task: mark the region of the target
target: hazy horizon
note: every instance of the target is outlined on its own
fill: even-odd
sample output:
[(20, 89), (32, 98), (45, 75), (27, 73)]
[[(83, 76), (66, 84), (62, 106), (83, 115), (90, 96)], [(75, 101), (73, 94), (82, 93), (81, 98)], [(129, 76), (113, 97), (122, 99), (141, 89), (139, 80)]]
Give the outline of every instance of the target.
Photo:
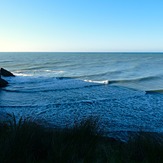
[(0, 53), (163, 53), (163, 51), (0, 51)]

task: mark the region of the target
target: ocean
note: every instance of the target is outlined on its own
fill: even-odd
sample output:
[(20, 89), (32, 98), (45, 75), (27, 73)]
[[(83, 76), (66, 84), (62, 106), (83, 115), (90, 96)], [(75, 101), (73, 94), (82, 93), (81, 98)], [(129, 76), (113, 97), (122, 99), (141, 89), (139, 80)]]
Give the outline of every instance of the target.
[(10, 71), (16, 75), (16, 77), (2, 77), (9, 82), (8, 86), (0, 89), (0, 108), (1, 112), (13, 113), (18, 117), (30, 117), (34, 119), (45, 121), (50, 125), (57, 127), (64, 127), (73, 125), (75, 122), (87, 117), (93, 117), (99, 119), (101, 129), (106, 133), (112, 131), (118, 132), (121, 131), (136, 131), (143, 130), (153, 132), (163, 132), (163, 53), (97, 53), (78, 53), (74, 52), (60, 53), (55, 52), (27, 53), (17, 52), (6, 53), (0, 52), (0, 66)]

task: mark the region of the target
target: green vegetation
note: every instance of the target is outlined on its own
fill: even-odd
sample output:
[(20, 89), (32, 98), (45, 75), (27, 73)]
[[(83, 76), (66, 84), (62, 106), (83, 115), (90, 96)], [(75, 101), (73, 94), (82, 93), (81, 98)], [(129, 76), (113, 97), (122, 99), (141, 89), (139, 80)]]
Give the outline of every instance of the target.
[(157, 162), (163, 162), (163, 144), (161, 135), (158, 138), (157, 134), (144, 133), (140, 133), (133, 137), (127, 142), (123, 142), (112, 138), (105, 137), (99, 132), (98, 123), (97, 119), (89, 118), (85, 119), (82, 121), (74, 124), (73, 128), (59, 129), (53, 129), (44, 127), (35, 122), (28, 119), (21, 119), (17, 122), (14, 115), (10, 116), (10, 120), (4, 122), (0, 122), (0, 162), (5, 163), (52, 163), (50, 162), (57, 163), (97, 163), (95, 162), (101, 163), (105, 162), (110, 163), (122, 163), (120, 162), (128, 163), (149, 162), (153, 163)]

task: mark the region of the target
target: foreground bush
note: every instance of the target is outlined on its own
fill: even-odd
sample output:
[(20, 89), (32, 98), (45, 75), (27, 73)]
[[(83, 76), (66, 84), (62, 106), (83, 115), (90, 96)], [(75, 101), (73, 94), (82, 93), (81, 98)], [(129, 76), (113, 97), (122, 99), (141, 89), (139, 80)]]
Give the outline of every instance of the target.
[(75, 123), (72, 128), (60, 129), (45, 128), (37, 123), (27, 119), (26, 120), (21, 118), (17, 122), (14, 115), (10, 116), (10, 120), (5, 122), (0, 122), (0, 162), (5, 163), (52, 163), (50, 162), (57, 163), (79, 163), (77, 162), (84, 163), (109, 162), (119, 163), (124, 162), (128, 163), (129, 162), (133, 163), (140, 162), (163, 162), (163, 147), (162, 136), (156, 134), (144, 133), (140, 133), (136, 136), (131, 138), (128, 142), (124, 142), (110, 138), (100, 135), (99, 131), (98, 122), (96, 119), (88, 118), (80, 122)]

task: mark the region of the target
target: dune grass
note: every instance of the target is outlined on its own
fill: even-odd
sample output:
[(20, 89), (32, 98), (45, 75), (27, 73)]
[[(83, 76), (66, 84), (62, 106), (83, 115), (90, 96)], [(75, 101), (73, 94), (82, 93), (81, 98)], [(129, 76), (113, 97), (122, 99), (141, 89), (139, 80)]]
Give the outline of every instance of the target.
[(14, 115), (10, 115), (10, 119), (5, 122), (0, 122), (0, 162), (5, 163), (60, 163), (99, 163), (107, 162), (110, 163), (119, 163), (123, 162), (126, 163), (131, 162), (135, 163), (140, 162), (163, 162), (163, 145), (162, 138), (157, 136), (153, 134), (147, 133), (142, 132), (133, 137), (127, 142), (123, 142), (112, 138), (104, 137), (100, 131), (99, 133), (99, 124), (97, 120), (92, 118), (87, 118), (79, 122), (75, 123), (73, 127), (69, 128), (61, 129), (47, 128), (29, 119), (25, 119), (21, 118), (17, 121)]

